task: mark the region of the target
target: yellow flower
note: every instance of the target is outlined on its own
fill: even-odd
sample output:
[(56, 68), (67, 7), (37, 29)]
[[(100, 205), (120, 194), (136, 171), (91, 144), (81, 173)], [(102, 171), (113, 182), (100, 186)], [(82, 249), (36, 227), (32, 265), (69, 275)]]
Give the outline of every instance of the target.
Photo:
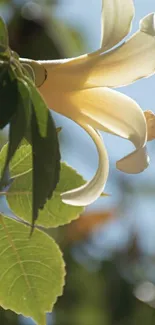
[(32, 65), (35, 72), (36, 84), (39, 90), (49, 107), (59, 113), (71, 119), (80, 125), (91, 137), (96, 145), (99, 156), (99, 162), (97, 171), (93, 179), (79, 188), (61, 194), (63, 202), (72, 205), (87, 205), (93, 202), (99, 197), (103, 190), (107, 180), (109, 169), (109, 165), (108, 156), (102, 138), (97, 130), (105, 131), (129, 140), (133, 143), (136, 149), (131, 153), (117, 162), (116, 167), (120, 170), (127, 173), (138, 173), (143, 171), (149, 164), (149, 159), (146, 152), (147, 130), (147, 126), (145, 116), (138, 104), (130, 98), (111, 88), (127, 85), (141, 78), (146, 77), (154, 73), (155, 69), (155, 17), (153, 13), (145, 17), (140, 21), (139, 30), (131, 37), (120, 45), (115, 47), (130, 31), (132, 19), (134, 15), (134, 6), (132, 0), (104, 0), (102, 11), (102, 31), (101, 46), (98, 51), (75, 58), (69, 59), (50, 61), (37, 61), (21, 59), (21, 62), (26, 62)]

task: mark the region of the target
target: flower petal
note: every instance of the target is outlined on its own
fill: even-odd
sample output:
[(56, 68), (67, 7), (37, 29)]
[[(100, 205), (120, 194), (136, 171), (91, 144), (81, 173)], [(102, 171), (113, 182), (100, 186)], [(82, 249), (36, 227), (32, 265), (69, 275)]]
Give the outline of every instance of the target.
[(119, 136), (130, 140), (135, 146), (137, 150), (133, 154), (133, 164), (128, 165), (127, 161), (128, 157), (132, 161), (132, 154), (117, 163), (117, 167), (123, 171), (129, 173), (136, 173), (140, 172), (148, 166), (148, 158), (145, 151), (141, 150), (140, 162), (138, 151), (145, 146), (147, 135), (146, 124), (146, 120), (143, 112), (137, 103), (127, 96), (109, 88), (94, 88), (81, 91), (73, 92), (60, 96), (61, 100), (58, 106), (58, 100), (54, 106), (55, 108), (57, 103), (57, 111), (76, 121), (80, 119), (93, 127)]
[[(86, 55), (71, 59), (43, 61), (36, 61), (38, 64), (35, 72), (36, 82), (41, 85), (39, 89), (45, 99), (51, 97), (55, 91), (71, 91), (96, 87), (116, 87), (129, 84), (141, 78), (149, 76), (155, 72), (155, 33), (154, 14), (150, 14), (142, 19), (140, 23), (140, 30), (136, 33), (127, 41), (117, 48), (107, 53), (102, 53), (99, 51)], [(31, 65), (35, 61), (22, 59), (23, 64), (25, 62)]]
[(134, 8), (133, 1), (131, 0), (103, 0), (102, 11), (102, 20), (101, 35), (102, 33), (101, 40), (101, 50), (103, 51), (107, 50), (111, 48), (121, 41), (129, 32), (131, 27), (131, 22), (134, 15)]
[(151, 141), (155, 139), (155, 115), (152, 111), (148, 110), (149, 111), (145, 111), (144, 113), (146, 121), (147, 127), (147, 141)]
[(118, 169), (126, 173), (132, 174), (136, 174), (141, 172), (145, 170), (148, 167), (149, 163), (149, 158), (147, 154), (146, 146), (144, 146), (140, 148), (134, 151), (134, 152), (118, 161), (117, 161), (116, 165), (117, 169)]
[(102, 139), (99, 133), (90, 126), (79, 123), (88, 133), (91, 137), (96, 145), (98, 151), (99, 157), (99, 162), (97, 171), (93, 179), (84, 185), (80, 187), (67, 192), (61, 194), (62, 201), (67, 204), (77, 206), (85, 206), (90, 204), (94, 202), (101, 194), (105, 186), (107, 180), (109, 169), (109, 163), (107, 153)]
[(141, 78), (149, 76), (155, 72), (155, 33), (154, 14), (150, 14), (142, 19), (140, 23), (140, 30), (136, 33), (129, 39), (123, 44), (117, 48), (105, 54), (101, 54), (96, 58), (92, 56), (85, 65), (90, 72), (85, 83), (85, 88), (94, 86), (95, 87), (102, 86), (113, 87), (117, 87), (126, 85), (131, 83)]
[(140, 23), (140, 30), (145, 33), (149, 34), (153, 36), (155, 36), (155, 14), (153, 13), (151, 13), (144, 17), (145, 18), (141, 20)]
[(67, 116), (74, 120), (76, 115), (82, 116), (81, 118), (85, 120), (85, 122), (92, 125), (92, 127), (102, 130), (106, 128), (112, 132), (119, 136), (130, 140), (136, 144), (142, 145), (145, 143), (146, 135), (146, 120), (143, 112), (139, 105), (133, 100), (129, 97), (115, 90), (104, 87), (96, 88), (82, 90), (80, 91), (67, 93), (62, 95), (64, 104), (68, 106), (66, 109), (62, 108), (63, 111), (62, 114)]

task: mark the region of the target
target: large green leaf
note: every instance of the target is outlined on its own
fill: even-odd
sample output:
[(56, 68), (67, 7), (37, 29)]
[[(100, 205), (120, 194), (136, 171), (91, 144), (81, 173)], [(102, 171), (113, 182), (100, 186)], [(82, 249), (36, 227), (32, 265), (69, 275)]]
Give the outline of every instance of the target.
[(35, 222), (38, 217), (39, 209), (43, 208), (47, 200), (51, 198), (59, 180), (60, 164), (60, 157), (59, 146), (56, 128), (52, 117), (44, 101), (31, 81), (26, 78), (31, 93), (32, 107), (31, 132), (30, 141), (32, 145), (33, 168), (32, 177), (33, 190), (32, 211), (32, 231)]
[[(23, 142), (22, 140), (22, 145), (17, 149), (15, 154), (10, 162), (9, 170), (10, 172), (10, 176), (13, 177), (17, 177), (28, 172), (32, 169), (32, 149), (31, 145), (27, 144), (25, 140), (25, 138)], [(0, 152), (0, 173), (2, 169), (3, 170), (5, 164), (5, 160), (7, 155), (8, 147), (8, 143), (2, 147), (2, 148)], [(61, 131), (61, 127), (60, 127), (56, 129), (57, 133)]]
[[(60, 180), (53, 194), (53, 196), (45, 205), (44, 209), (39, 212), (39, 216), (36, 224), (46, 227), (54, 227), (66, 224), (75, 219), (83, 212), (83, 207), (76, 207), (64, 204), (61, 199), (60, 195), (61, 193), (84, 184), (85, 182), (83, 178), (73, 169), (65, 164), (66, 163), (61, 163)], [(31, 222), (32, 208), (32, 172), (29, 172), (21, 176), (20, 176), (14, 180), (7, 194), (7, 197), (10, 207), (14, 213), (16, 215), (26, 221)]]
[(10, 309), (25, 316), (30, 316), (36, 321), (38, 325), (46, 325), (45, 317), (45, 313), (51, 311), (54, 304), (58, 296), (61, 295), (64, 283), (64, 264), (60, 250), (54, 240), (44, 233), (38, 230), (35, 230), (33, 236), (29, 240), (29, 228), (24, 225), (7, 218), (0, 216), (0, 303), (4, 309)]
[(5, 51), (8, 47), (8, 35), (7, 28), (2, 18), (0, 16), (0, 51)]
[[(10, 162), (10, 164), (9, 169), (11, 178), (12, 177), (17, 177), (31, 170), (32, 168), (32, 149), (30, 145), (21, 145), (17, 150), (15, 154)], [(0, 152), (0, 173), (3, 169), (5, 164), (5, 160), (7, 155), (8, 148), (8, 144), (5, 144), (2, 148)]]
[[(18, 97), (17, 95), (18, 100), (16, 104), (16, 108), (15, 112), (12, 117), (10, 122), (9, 135), (9, 142), (8, 147), (7, 154), (4, 167), (2, 172), (0, 184), (0, 188), (4, 188), (2, 187), (6, 185), (6, 172), (7, 174), (9, 164), (18, 147), (26, 133), (28, 127), (30, 122), (31, 111), (29, 92), (28, 88), (26, 86), (25, 82), (21, 80), (16, 80), (16, 81), (18, 88)], [(7, 106), (6, 109), (7, 111)]]

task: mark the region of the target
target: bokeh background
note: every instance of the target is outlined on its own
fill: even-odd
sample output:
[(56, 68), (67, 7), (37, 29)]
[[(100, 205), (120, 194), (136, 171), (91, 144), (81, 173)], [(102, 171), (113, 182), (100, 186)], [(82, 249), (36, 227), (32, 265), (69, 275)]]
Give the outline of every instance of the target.
[[(124, 140), (102, 133), (109, 155), (110, 163), (110, 173), (106, 189), (110, 196), (101, 198), (97, 202), (86, 209), (85, 214), (76, 221), (65, 227), (60, 227), (56, 230), (50, 230), (51, 235), (55, 237), (63, 252), (67, 267), (67, 275), (64, 293), (55, 306), (53, 313), (47, 315), (47, 325), (147, 325), (155, 325), (155, 319), (155, 170), (155, 142), (148, 143), (148, 149), (150, 156), (150, 167), (140, 175), (126, 175), (116, 170), (115, 165), (116, 161), (132, 150), (132, 146)], [(11, 49), (16, 50), (21, 57), (40, 59), (52, 59), (77, 56), (98, 49), (100, 42), (100, 22), (101, 0), (46, 0), (38, 1), (8, 0), (0, 1), (0, 14), (5, 20), (8, 25)], [(73, 122), (53, 113), (57, 125), (62, 127), (60, 139), (62, 158), (75, 168), (88, 180), (92, 177), (97, 167), (97, 153), (94, 145), (87, 135)], [(144, 110), (150, 109), (155, 112), (155, 75), (148, 79), (144, 79), (119, 90), (135, 99)], [(132, 33), (138, 29), (139, 20), (149, 13), (155, 11), (155, 0), (135, 0), (136, 15), (134, 19)], [(32, 320), (17, 315), (11, 312), (0, 309), (0, 325), (29, 325), (34, 324)]]

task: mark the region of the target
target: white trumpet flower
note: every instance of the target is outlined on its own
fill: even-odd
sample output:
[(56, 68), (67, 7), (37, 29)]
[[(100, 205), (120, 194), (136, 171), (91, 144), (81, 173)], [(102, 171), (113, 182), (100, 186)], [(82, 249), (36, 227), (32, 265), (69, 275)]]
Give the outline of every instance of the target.
[(98, 168), (94, 178), (83, 186), (61, 194), (63, 202), (71, 205), (84, 206), (93, 202), (99, 197), (103, 190), (107, 180), (109, 168), (108, 156), (102, 139), (97, 130), (108, 132), (126, 139), (132, 142), (135, 146), (135, 150), (127, 156), (123, 158), (116, 163), (116, 167), (120, 170), (127, 173), (138, 173), (143, 171), (149, 164), (149, 159), (146, 150), (146, 143), (148, 136), (148, 129), (149, 125), (142, 110), (135, 101), (123, 94), (111, 88), (127, 85), (134, 82), (138, 79), (152, 75), (155, 70), (155, 15), (152, 13), (145, 17), (140, 21), (139, 30), (131, 37), (120, 45), (115, 47), (129, 32), (134, 14), (134, 6), (132, 0), (104, 0), (102, 11), (102, 31), (101, 46), (98, 51), (80, 56), (76, 58), (52, 61), (37, 61), (21, 59), (21, 62), (30, 64), (34, 70), (36, 79), (36, 84), (39, 90), (49, 107), (55, 111), (71, 119), (81, 126), (90, 136), (94, 142), (97, 148), (99, 156)]

